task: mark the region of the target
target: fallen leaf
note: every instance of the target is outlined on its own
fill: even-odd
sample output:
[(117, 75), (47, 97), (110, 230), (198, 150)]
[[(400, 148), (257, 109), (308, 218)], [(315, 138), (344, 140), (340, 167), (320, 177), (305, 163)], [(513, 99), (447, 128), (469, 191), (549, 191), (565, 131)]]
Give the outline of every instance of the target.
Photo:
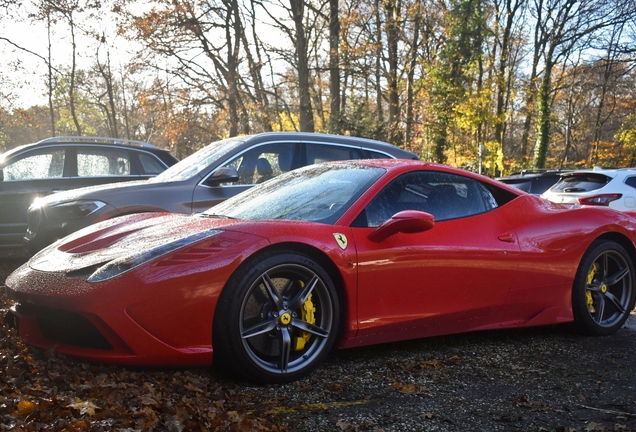
[(26, 417), (30, 414), (37, 409), (37, 404), (31, 401), (22, 401), (17, 404), (17, 407), (16, 416), (22, 418)]
[(71, 408), (76, 410), (80, 412), (80, 415), (89, 414), (87, 415), (91, 416), (95, 415), (95, 410), (100, 408), (96, 406), (96, 405), (89, 401), (82, 401), (78, 399), (76, 403), (67, 405), (67, 408)]

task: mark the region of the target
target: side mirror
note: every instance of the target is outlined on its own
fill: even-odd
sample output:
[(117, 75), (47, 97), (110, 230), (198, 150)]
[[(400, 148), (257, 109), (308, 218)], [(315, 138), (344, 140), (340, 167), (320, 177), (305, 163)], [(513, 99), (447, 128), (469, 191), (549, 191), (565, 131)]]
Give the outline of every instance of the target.
[(434, 216), (428, 213), (414, 210), (406, 210), (397, 213), (390, 218), (369, 234), (368, 239), (373, 242), (379, 243), (399, 232), (404, 233), (417, 233), (429, 230), (434, 226), (435, 222)]
[(235, 168), (227, 167), (222, 167), (214, 171), (211, 176), (206, 179), (205, 184), (209, 186), (218, 186), (222, 183), (228, 183), (235, 182), (239, 180), (239, 174)]

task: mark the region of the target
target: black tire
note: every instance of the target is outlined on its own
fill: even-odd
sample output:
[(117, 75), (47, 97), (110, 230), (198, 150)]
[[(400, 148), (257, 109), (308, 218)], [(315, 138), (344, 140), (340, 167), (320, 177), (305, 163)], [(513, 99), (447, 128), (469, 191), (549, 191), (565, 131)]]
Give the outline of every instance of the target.
[(213, 340), (215, 364), (249, 380), (264, 383), (281, 383), (293, 381), (305, 376), (315, 369), (331, 350), (337, 340), (340, 324), (340, 307), (336, 288), (326, 271), (310, 257), (294, 251), (276, 251), (258, 254), (240, 267), (230, 279), (221, 293), (214, 317)]
[(634, 305), (635, 284), (634, 266), (630, 256), (622, 246), (612, 241), (604, 240), (597, 240), (591, 244), (582, 259), (575, 277), (572, 293), (572, 305), (576, 329), (586, 334), (597, 335), (607, 335), (615, 333), (625, 323)]

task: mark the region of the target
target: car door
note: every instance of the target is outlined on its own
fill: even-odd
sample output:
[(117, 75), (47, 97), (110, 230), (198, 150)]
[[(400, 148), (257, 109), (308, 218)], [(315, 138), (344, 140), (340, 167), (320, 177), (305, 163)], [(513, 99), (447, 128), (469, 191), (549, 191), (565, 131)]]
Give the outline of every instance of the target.
[(304, 164), (298, 162), (298, 142), (291, 141), (274, 142), (259, 144), (240, 153), (223, 163), (219, 166), (235, 169), (240, 178), (236, 181), (218, 183), (214, 181), (214, 171), (194, 188), (192, 202), (192, 212), (201, 212), (239, 193), (267, 180)]
[[(359, 336), (373, 338), (377, 341), (459, 332), (485, 325), (496, 319), (496, 310), (506, 298), (517, 266), (518, 246), (506, 223), (495, 215), (496, 202), (488, 190), (474, 179), (441, 172), (421, 171), (400, 176), (384, 188), (365, 208), (353, 225), (352, 230), (358, 255), (358, 312)], [(436, 220), (432, 229), (418, 233), (398, 233), (380, 242), (370, 241), (368, 236), (378, 226), (394, 214), (403, 210), (418, 210), (433, 214)]]
[(74, 164), (71, 177), (65, 187), (66, 190), (89, 186), (142, 179), (133, 171), (134, 165), (129, 150), (124, 148), (119, 148), (96, 146), (72, 146), (68, 155), (70, 163)]
[(37, 197), (47, 195), (63, 189), (69, 175), (68, 159), (66, 155), (66, 147), (47, 147), (19, 153), (7, 161), (3, 168), (3, 178), (0, 184), (0, 247), (20, 247), (27, 227), (27, 209)]

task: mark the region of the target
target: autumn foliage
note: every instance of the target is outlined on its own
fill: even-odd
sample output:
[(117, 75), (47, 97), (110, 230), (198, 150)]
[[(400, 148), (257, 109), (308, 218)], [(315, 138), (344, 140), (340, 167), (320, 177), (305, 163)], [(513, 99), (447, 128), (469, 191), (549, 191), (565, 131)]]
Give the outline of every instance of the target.
[[(263, 3), (254, 0), (196, 1), (155, 0), (142, 7), (127, 1), (39, 2), (35, 11), (20, 0), (10, 0), (1, 19), (29, 19), (48, 30), (55, 43), (67, 44), (73, 39), (72, 60), (25, 51), (23, 55), (39, 55), (42, 62), (41, 76), (48, 102), (26, 107), (12, 103), (18, 90), (9, 78), (0, 82), (0, 150), (54, 135), (92, 134), (150, 141), (182, 158), (218, 138), (267, 131), (308, 131), (340, 133), (386, 140), (419, 154), (421, 159), (442, 162), (495, 176), (526, 168), (624, 167), (633, 165), (636, 143), (634, 54), (636, 43), (632, 26), (636, 11), (616, 0), (531, 2), (519, 0), (454, 0), (444, 1), (344, 0), (327, 2), (284, 0)], [(133, 53), (119, 66), (112, 60), (124, 47)], [(0, 35), (0, 48), (18, 45)], [(0, 77), (11, 77), (7, 66), (0, 65)], [(117, 31), (102, 30), (113, 22)]]

